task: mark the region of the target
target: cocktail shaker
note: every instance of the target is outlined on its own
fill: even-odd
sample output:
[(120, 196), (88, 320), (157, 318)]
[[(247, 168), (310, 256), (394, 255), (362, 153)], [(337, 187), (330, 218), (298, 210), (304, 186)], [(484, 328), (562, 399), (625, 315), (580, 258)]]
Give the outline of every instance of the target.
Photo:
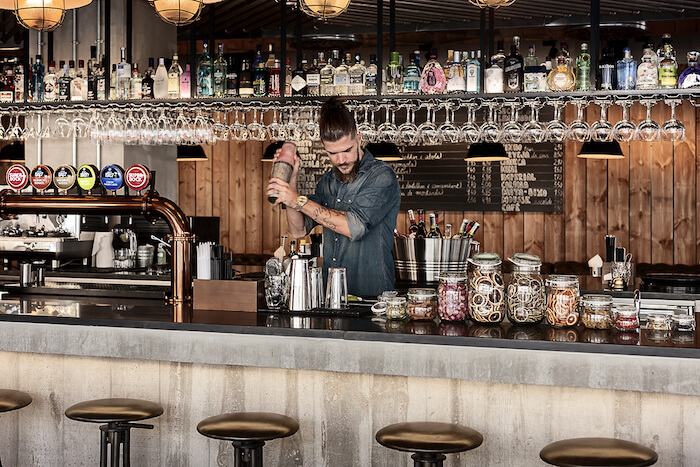
[(289, 301), (289, 311), (307, 311), (312, 308), (311, 301), (311, 279), (309, 263), (309, 259), (293, 259), (291, 266), (291, 287)]

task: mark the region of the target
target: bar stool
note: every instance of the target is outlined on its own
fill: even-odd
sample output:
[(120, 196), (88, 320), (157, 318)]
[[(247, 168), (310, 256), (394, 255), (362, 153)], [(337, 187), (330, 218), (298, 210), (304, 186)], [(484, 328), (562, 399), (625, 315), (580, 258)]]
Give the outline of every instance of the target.
[(540, 458), (549, 464), (562, 467), (590, 467), (594, 466), (635, 467), (641, 467), (653, 465), (658, 461), (658, 455), (654, 450), (633, 442), (609, 438), (577, 438), (558, 441), (548, 445), (540, 451)]
[(232, 442), (234, 449), (234, 467), (262, 467), (263, 463), (262, 449), (266, 441), (291, 436), (299, 430), (299, 423), (294, 419), (280, 414), (260, 412), (240, 412), (238, 413), (229, 413), (210, 417), (200, 422), (197, 426), (198, 432), (206, 437), (228, 441)]
[(457, 424), (434, 422), (408, 422), (389, 425), (379, 430), (376, 434), (376, 440), (382, 445), (394, 450), (413, 452), (414, 467), (442, 467), (447, 453), (456, 453), (475, 449), (483, 443), (483, 436), (476, 430)]
[[(123, 398), (111, 398), (86, 401), (74, 405), (65, 410), (65, 415), (72, 420), (94, 423), (105, 423), (99, 427), (101, 431), (100, 452), (100, 467), (107, 467), (107, 459), (111, 459), (110, 467), (119, 467), (120, 459), (120, 450), (123, 454), (123, 467), (130, 467), (130, 428), (136, 428), (153, 429), (153, 425), (133, 423), (133, 422), (157, 417), (163, 413), (163, 408), (158, 404), (143, 400)], [(111, 446), (111, 454), (108, 458), (108, 445)]]
[[(28, 394), (21, 391), (6, 389), (0, 389), (0, 413), (7, 412), (19, 409), (29, 405), (32, 401), (32, 397)], [(0, 467), (2, 467), (2, 463), (0, 459)]]

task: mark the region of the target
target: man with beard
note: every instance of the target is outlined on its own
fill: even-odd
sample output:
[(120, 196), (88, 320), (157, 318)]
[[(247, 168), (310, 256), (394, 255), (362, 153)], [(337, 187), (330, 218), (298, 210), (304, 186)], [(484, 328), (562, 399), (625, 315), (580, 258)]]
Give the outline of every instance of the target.
[(347, 271), (348, 292), (357, 295), (375, 296), (386, 290), (394, 290), (394, 265), (391, 252), (401, 194), (395, 173), (389, 165), (377, 159), (368, 151), (361, 148), (361, 136), (352, 115), (344, 104), (335, 98), (331, 98), (322, 105), (319, 121), (321, 140), (333, 166), (319, 181), (314, 194), (308, 197), (300, 196), (296, 189), (299, 159), (296, 155), (290, 184), (278, 178), (270, 179), (267, 189), (267, 195), (277, 195), (277, 204), (282, 203), (289, 207), (286, 211), (290, 234), (296, 238), (304, 237), (317, 225), (323, 225), (323, 275), (326, 280), (328, 267), (345, 267)]

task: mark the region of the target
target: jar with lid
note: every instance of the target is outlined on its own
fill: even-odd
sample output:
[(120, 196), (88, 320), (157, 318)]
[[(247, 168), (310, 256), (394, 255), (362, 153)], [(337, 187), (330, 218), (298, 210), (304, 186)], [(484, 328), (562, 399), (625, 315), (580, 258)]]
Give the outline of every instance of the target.
[(386, 317), (389, 319), (405, 319), (407, 316), (407, 301), (405, 297), (401, 297), (397, 296), (387, 300)]
[(510, 259), (512, 267), (506, 291), (507, 314), (510, 321), (515, 324), (538, 324), (544, 319), (545, 309), (545, 289), (543, 280), (540, 273), (541, 261), (538, 256), (521, 253), (517, 253)]
[(617, 308), (614, 314), (615, 316), (615, 327), (618, 331), (627, 332), (636, 332), (639, 327), (639, 319), (636, 307), (629, 306)]
[(693, 314), (674, 314), (671, 318), (671, 325), (672, 331), (677, 332), (692, 332), (696, 330), (696, 322)]
[(600, 295), (588, 294), (581, 297), (580, 312), (580, 317), (581, 321), (586, 328), (593, 329), (609, 329), (613, 327), (612, 302), (612, 298), (608, 295)]
[(464, 321), (467, 317), (468, 296), (467, 277), (467, 273), (459, 271), (445, 271), (438, 275), (439, 282), (438, 291), (438, 313), (441, 320), (452, 321)]
[(437, 315), (438, 311), (437, 294), (435, 289), (431, 288), (410, 288), (407, 293), (408, 299), (407, 313), (409, 318), (413, 320), (433, 320)]
[(661, 313), (652, 313), (647, 316), (647, 320), (646, 329), (649, 331), (671, 331), (671, 319), (668, 315)]
[(550, 275), (547, 281), (547, 294), (546, 317), (547, 323), (553, 326), (561, 327), (568, 326), (574, 326), (578, 323), (579, 319), (578, 303), (580, 294), (578, 277), (573, 275)]
[(475, 321), (485, 323), (499, 323), (505, 318), (505, 290), (503, 277), (501, 271), (501, 259), (499, 255), (494, 253), (478, 253), (469, 259), (472, 269), (469, 281), (469, 314)]

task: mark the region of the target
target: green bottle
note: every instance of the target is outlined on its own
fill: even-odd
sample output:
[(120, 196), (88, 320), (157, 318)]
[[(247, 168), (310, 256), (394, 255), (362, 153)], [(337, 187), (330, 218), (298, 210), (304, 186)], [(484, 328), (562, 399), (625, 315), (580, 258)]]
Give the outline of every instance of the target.
[(576, 80), (576, 90), (581, 91), (589, 91), (591, 86), (590, 74), (591, 68), (591, 57), (588, 51), (588, 43), (581, 43), (581, 51), (576, 60), (576, 69), (577, 73)]

